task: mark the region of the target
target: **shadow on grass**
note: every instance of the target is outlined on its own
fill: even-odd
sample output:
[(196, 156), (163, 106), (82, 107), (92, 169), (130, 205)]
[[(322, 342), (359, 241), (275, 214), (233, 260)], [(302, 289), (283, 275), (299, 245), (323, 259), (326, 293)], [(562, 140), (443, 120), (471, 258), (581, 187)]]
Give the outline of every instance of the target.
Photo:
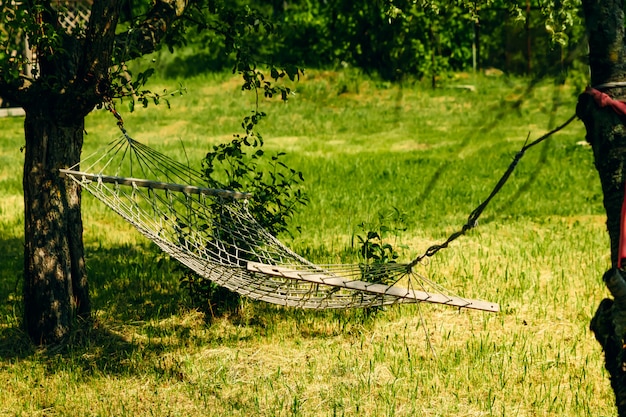
[(21, 328), (21, 319), (23, 311), (21, 303), (23, 268), (23, 250), (24, 246), (22, 238), (13, 236), (0, 239), (0, 339), (0, 358), (14, 359), (28, 357), (34, 350), (27, 336)]
[(0, 301), (1, 305), (0, 310), (4, 316), (8, 313), (7, 308), (11, 300), (16, 294), (21, 293), (22, 288), (21, 286), (23, 270), (23, 252), (24, 244), (22, 238), (14, 237), (0, 239)]
[[(4, 321), (10, 308), (3, 306), (5, 316), (0, 322), (0, 368), (16, 366), (37, 367), (48, 373), (69, 372), (84, 378), (101, 375), (122, 376), (152, 376), (177, 379), (184, 377), (185, 368), (179, 358), (181, 352), (189, 352), (196, 348), (234, 345), (252, 339), (270, 337), (278, 331), (306, 338), (334, 337), (339, 334), (356, 332), (370, 321), (354, 312), (322, 312), (293, 310), (257, 302), (245, 301), (242, 312), (221, 318), (207, 317), (191, 308), (189, 297), (178, 283), (183, 272), (175, 262), (162, 255), (152, 245), (143, 245), (90, 248), (86, 251), (92, 298), (93, 318), (86, 322), (77, 322), (65, 343), (56, 346), (38, 347), (33, 345), (21, 326), (21, 312)], [(19, 272), (21, 268), (21, 246), (16, 239), (0, 241), (0, 248), (6, 249), (5, 256), (18, 257), (7, 277)], [(2, 284), (0, 297), (6, 300), (14, 286)], [(13, 295), (12, 305), (21, 309), (21, 297)]]
[(143, 245), (126, 245), (107, 248), (93, 248), (85, 250), (90, 286), (92, 307), (94, 311), (100, 311), (117, 321), (126, 323), (161, 319), (177, 314), (181, 306), (187, 302), (184, 290), (180, 288), (181, 269), (178, 263), (170, 259), (153, 245), (147, 243)]
[[(182, 273), (176, 262), (170, 260), (153, 246), (147, 245), (128, 245), (105, 248), (86, 249), (86, 258), (93, 311), (106, 311), (107, 315), (123, 322), (153, 319), (176, 314), (181, 304), (187, 302), (184, 292), (180, 287), (179, 281)], [(22, 315), (21, 301), (23, 276), (23, 239), (18, 237), (0, 239), (0, 313), (4, 320), (12, 321)]]
[(58, 345), (43, 347), (35, 347), (21, 328), (17, 326), (0, 329), (0, 361), (7, 361), (6, 365), (14, 365), (24, 361), (32, 366), (41, 367), (50, 375), (61, 371), (73, 373), (82, 378), (99, 375), (120, 376), (136, 376), (150, 374), (167, 377), (177, 377), (179, 371), (162, 360), (167, 352), (177, 350), (189, 342), (183, 338), (179, 338), (176, 344), (166, 343), (161, 339), (147, 340), (143, 338), (135, 340), (127, 335), (107, 327), (110, 323), (102, 324), (96, 320), (77, 324), (66, 342)]
[[(175, 347), (161, 341), (163, 334), (157, 335), (159, 329), (151, 328), (150, 323), (164, 320), (175, 316), (185, 309), (186, 300), (184, 291), (179, 288), (179, 272), (174, 262), (160, 255), (156, 248), (148, 245), (120, 246), (109, 248), (87, 248), (86, 253), (90, 283), (93, 319), (88, 322), (76, 323), (66, 342), (60, 345), (41, 348), (33, 345), (22, 327), (22, 296), (23, 242), (21, 238), (0, 239), (0, 299), (2, 303), (0, 310), (0, 361), (5, 360), (11, 361), (32, 359), (52, 368), (61, 360), (85, 371), (128, 374), (142, 371), (138, 363), (149, 363), (132, 359), (158, 354)], [(178, 344), (189, 343), (185, 338), (191, 331), (183, 324), (169, 325), (162, 333), (173, 333)]]

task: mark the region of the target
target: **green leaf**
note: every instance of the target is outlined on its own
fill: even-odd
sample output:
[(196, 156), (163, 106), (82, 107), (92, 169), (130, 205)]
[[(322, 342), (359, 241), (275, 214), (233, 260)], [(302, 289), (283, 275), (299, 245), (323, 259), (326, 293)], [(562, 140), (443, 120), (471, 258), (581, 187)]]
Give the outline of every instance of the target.
[(368, 240), (375, 239), (379, 239), (380, 237), (378, 233), (373, 231), (369, 231), (367, 234), (367, 238)]

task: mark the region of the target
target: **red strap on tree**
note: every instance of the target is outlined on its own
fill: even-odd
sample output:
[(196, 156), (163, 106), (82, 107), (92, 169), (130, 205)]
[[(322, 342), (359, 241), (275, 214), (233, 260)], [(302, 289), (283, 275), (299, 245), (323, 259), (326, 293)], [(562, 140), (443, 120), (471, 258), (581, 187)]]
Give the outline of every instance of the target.
[(591, 96), (599, 107), (609, 107), (613, 109), (615, 113), (622, 116), (626, 116), (626, 103), (614, 99), (608, 95), (596, 89), (588, 86), (585, 92)]
[[(615, 99), (604, 93), (592, 87), (587, 87), (585, 92), (591, 96), (599, 107), (609, 107), (617, 114), (621, 116), (626, 116), (626, 103)], [(624, 195), (624, 199), (622, 204), (620, 222), (620, 231), (618, 252), (617, 265), (621, 270), (623, 264), (623, 260), (626, 259), (626, 183), (625, 181)]]
[(625, 258), (626, 260), (626, 181), (625, 186), (624, 199), (622, 205), (620, 223), (620, 232), (618, 254), (618, 258), (617, 260), (618, 264), (618, 268), (622, 269), (622, 263)]

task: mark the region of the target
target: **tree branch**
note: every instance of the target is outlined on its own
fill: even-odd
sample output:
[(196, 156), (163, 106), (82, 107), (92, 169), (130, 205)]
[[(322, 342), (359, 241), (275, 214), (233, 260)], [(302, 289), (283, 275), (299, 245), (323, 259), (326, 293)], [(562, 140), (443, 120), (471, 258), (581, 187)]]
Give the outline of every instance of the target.
[(131, 27), (128, 31), (118, 34), (115, 39), (115, 46), (119, 51), (119, 60), (121, 62), (137, 58), (157, 50), (163, 40), (171, 29), (175, 22), (180, 19), (185, 11), (188, 7), (190, 2), (186, 0), (157, 0), (152, 9), (148, 12), (146, 16), (138, 25)]
[(118, 20), (121, 6), (119, 0), (95, 0), (92, 6), (91, 14), (86, 32), (84, 46), (83, 61), (79, 67), (83, 73), (82, 75), (87, 77), (92, 76), (97, 78), (106, 77), (109, 69), (112, 63), (113, 48)]

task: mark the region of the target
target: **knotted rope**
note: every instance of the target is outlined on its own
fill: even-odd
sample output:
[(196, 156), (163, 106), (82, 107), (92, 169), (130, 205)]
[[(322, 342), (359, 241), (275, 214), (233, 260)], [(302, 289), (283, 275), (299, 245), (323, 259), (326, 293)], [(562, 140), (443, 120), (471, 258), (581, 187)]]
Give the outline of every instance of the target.
[(442, 243), (430, 246), (424, 253), (418, 256), (411, 262), (407, 266), (409, 271), (427, 257), (431, 257), (441, 250), (447, 248), (451, 242), (464, 235), (470, 230), (476, 227), (480, 216), (491, 201), (501, 190), (517, 166), (519, 162), (525, 154), (527, 150), (541, 143), (570, 124), (577, 116), (574, 114), (564, 123), (530, 143), (526, 142), (524, 146), (518, 151), (512, 161), (487, 198), (474, 209), (469, 216), (467, 221), (460, 230), (454, 232)]

